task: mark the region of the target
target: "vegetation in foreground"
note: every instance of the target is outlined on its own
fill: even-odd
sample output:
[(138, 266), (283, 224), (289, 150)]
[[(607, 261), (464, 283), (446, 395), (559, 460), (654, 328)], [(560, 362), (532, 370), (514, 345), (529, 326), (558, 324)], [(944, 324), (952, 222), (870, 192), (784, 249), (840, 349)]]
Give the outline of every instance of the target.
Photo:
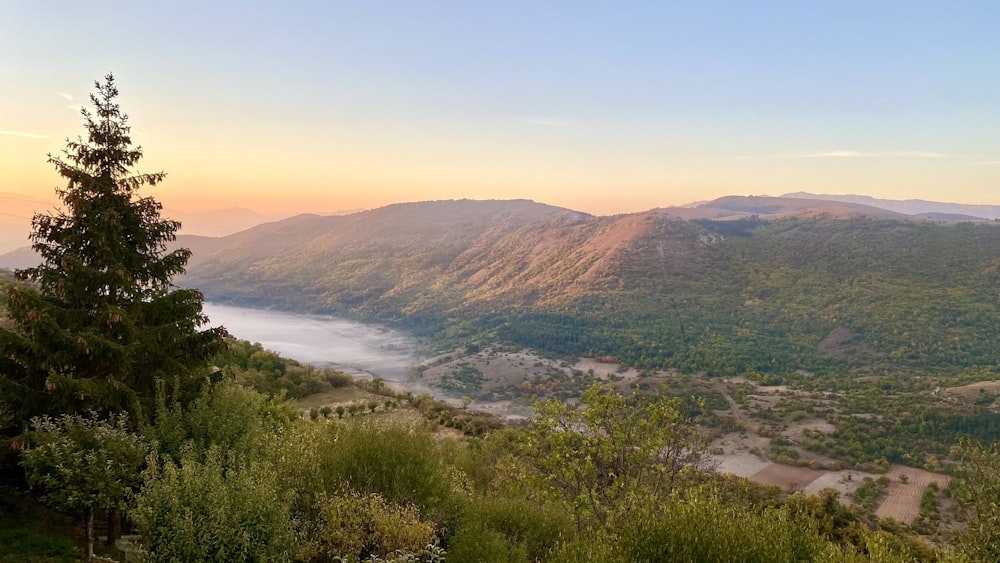
[[(477, 437), (441, 432), (440, 416), (402, 416), (406, 413), (434, 413), (430, 400), (366, 386), (366, 392), (398, 403), (343, 416), (305, 416), (294, 404), (227, 380), (207, 384), (198, 398), (187, 406), (162, 399), (153, 422), (133, 434), (135, 448), (123, 448), (117, 438), (95, 447), (92, 441), (115, 431), (116, 421), (90, 419), (82, 427), (74, 416), (41, 430), (31, 439), (41, 445), (73, 434), (108, 455), (147, 451), (141, 474), (99, 476), (82, 467), (75, 479), (49, 480), (32, 493), (49, 501), (90, 490), (85, 479), (104, 485), (102, 495), (114, 490), (107, 478), (131, 491), (117, 490), (135, 531), (142, 537), (127, 549), (132, 560), (165, 561), (440, 561), (806, 561), (986, 561), (996, 554), (998, 535), (991, 522), (1000, 453), (967, 440), (955, 447), (963, 462), (959, 487), (970, 524), (933, 547), (903, 525), (875, 519), (862, 507), (845, 506), (832, 489), (819, 495), (791, 494), (698, 467), (705, 443), (676, 398), (642, 393), (626, 395), (596, 386), (587, 391), (580, 409), (555, 401), (538, 404), (539, 417), (528, 425), (490, 430)], [(59, 457), (43, 446), (23, 460), (31, 481), (41, 483)], [(448, 411), (459, 417), (464, 409), (452, 407)]]

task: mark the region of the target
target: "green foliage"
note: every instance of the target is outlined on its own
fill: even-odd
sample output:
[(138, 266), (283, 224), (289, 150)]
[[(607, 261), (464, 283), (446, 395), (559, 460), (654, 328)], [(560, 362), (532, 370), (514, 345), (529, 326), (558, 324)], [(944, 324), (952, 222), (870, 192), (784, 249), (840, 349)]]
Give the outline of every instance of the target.
[(337, 490), (342, 486), (363, 493), (374, 493), (393, 503), (412, 503), (420, 509), (422, 514), (440, 519), (453, 517), (457, 509), (455, 505), (456, 478), (430, 433), (364, 417), (358, 421), (326, 426), (330, 445), (320, 453), (320, 471), (327, 490)]
[(226, 340), (227, 348), (212, 359), (212, 364), (224, 374), (260, 392), (276, 396), (283, 395), (295, 399), (329, 391), (335, 388), (343, 388), (353, 384), (353, 379), (349, 374), (328, 368), (315, 368), (281, 356), (274, 352), (263, 348), (261, 344), (231, 338)]
[(538, 561), (546, 559), (553, 547), (574, 534), (574, 520), (561, 506), (505, 496), (488, 495), (478, 498), (466, 506), (461, 523), (449, 542), (449, 557), (456, 561), (480, 562), (501, 561)]
[(472, 437), (481, 436), (492, 430), (498, 429), (502, 425), (495, 417), (462, 409), (458, 409), (441, 400), (436, 400), (427, 393), (416, 397), (410, 396), (410, 404), (418, 409), (427, 420), (452, 428)]
[(960, 460), (960, 475), (962, 480), (958, 485), (959, 497), (968, 513), (968, 525), (965, 532), (959, 537), (958, 548), (959, 552), (974, 561), (1000, 561), (1000, 443), (994, 442), (987, 446), (966, 437), (962, 439), (956, 447), (952, 457)]
[(137, 474), (146, 454), (147, 447), (141, 437), (129, 431), (124, 414), (109, 420), (102, 420), (92, 414), (87, 417), (76, 415), (63, 415), (59, 418), (41, 417), (32, 420), (32, 430), (23, 436), (29, 446), (22, 451), (24, 465), (30, 484), (42, 490), (41, 500), (53, 506), (73, 511), (118, 508), (124, 507), (126, 494), (137, 482)]
[(226, 452), (234, 452), (243, 458), (250, 459), (261, 455), (268, 446), (269, 437), (290, 426), (298, 417), (298, 413), (291, 404), (280, 397), (271, 397), (232, 382), (221, 382), (206, 385), (197, 399), (185, 407), (176, 402), (168, 406), (162, 388), (158, 400), (155, 423), (145, 428), (146, 435), (156, 444), (161, 454), (170, 456), (176, 461), (185, 447), (189, 445), (197, 452), (204, 452), (215, 446)]
[(151, 562), (193, 562), (238, 561), (278, 562), (291, 560), (295, 542), (291, 516), (291, 496), (282, 489), (276, 470), (267, 463), (242, 461), (212, 445), (206, 452), (197, 452), (189, 448), (182, 453), (179, 465), (171, 461), (161, 462), (154, 454), (149, 457), (141, 491), (137, 495), (131, 517), (143, 539), (144, 558)]
[(81, 512), (86, 515), (88, 555), (93, 553), (93, 513), (97, 510), (119, 509), (124, 507), (127, 495), (138, 482), (138, 473), (148, 448), (140, 436), (129, 431), (124, 413), (110, 420), (101, 420), (93, 413), (87, 417), (76, 415), (63, 415), (58, 418), (40, 417), (32, 420), (32, 430), (23, 436), (28, 446), (23, 452), (23, 464), (30, 485), (40, 490), (42, 501), (52, 507), (73, 512)]
[(877, 507), (885, 490), (889, 484), (888, 477), (882, 476), (876, 479), (869, 477), (865, 477), (861, 485), (851, 495), (855, 502), (869, 511), (874, 511)]
[(132, 145), (127, 119), (115, 101), (118, 91), (110, 74), (91, 96), (94, 113), (82, 110), (88, 137), (69, 142), (62, 158), (49, 158), (68, 185), (58, 192), (64, 209), (53, 214), (38, 214), (33, 218), (32, 247), (43, 258), (40, 266), (17, 272), (19, 277), (34, 282), (32, 286), (14, 286), (8, 290), (8, 312), (15, 328), (0, 328), (0, 395), (14, 398), (18, 422), (40, 414), (128, 411), (141, 421), (153, 403), (155, 380), (161, 377), (182, 378), (185, 392), (201, 384), (197, 369), (221, 347), (222, 328), (199, 330), (206, 320), (202, 313), (202, 293), (172, 288), (171, 279), (182, 272), (191, 252), (183, 248), (166, 252), (180, 224), (160, 217), (161, 205), (150, 197), (139, 197), (138, 190), (145, 185), (154, 186), (164, 178), (164, 173), (134, 174), (132, 170), (142, 156), (142, 149)]
[(663, 396), (650, 397), (637, 393), (627, 397), (615, 391), (605, 392), (596, 383), (581, 396), (584, 408), (552, 400), (534, 405), (536, 414), (523, 443), (523, 454), (536, 470), (539, 482), (544, 490), (574, 510), (579, 525), (591, 517), (602, 525), (609, 525), (611, 516), (629, 512), (642, 498), (660, 498), (670, 493), (683, 471), (698, 463), (704, 453), (705, 441), (679, 411), (680, 401)]
[(387, 502), (383, 497), (375, 493), (361, 494), (349, 490), (340, 494), (319, 500), (319, 512), (313, 537), (299, 552), (298, 558), (311, 561), (321, 561), (339, 557), (341, 561), (366, 561), (370, 558), (383, 558), (408, 554), (420, 557), (434, 541), (435, 528), (432, 522), (421, 521), (418, 509), (411, 504)]
[(63, 537), (55, 537), (50, 534), (43, 534), (36, 530), (24, 527), (19, 522), (12, 522), (0, 521), (0, 563), (78, 563), (81, 559), (81, 555), (78, 549), (71, 540)]
[(741, 506), (722, 503), (709, 494), (696, 494), (684, 499), (676, 499), (667, 506), (646, 508), (631, 515), (619, 524), (619, 539), (616, 548), (621, 560), (640, 562), (669, 561), (700, 561), (791, 562), (815, 560), (828, 545), (813, 531), (791, 518), (786, 510), (770, 508), (758, 512)]

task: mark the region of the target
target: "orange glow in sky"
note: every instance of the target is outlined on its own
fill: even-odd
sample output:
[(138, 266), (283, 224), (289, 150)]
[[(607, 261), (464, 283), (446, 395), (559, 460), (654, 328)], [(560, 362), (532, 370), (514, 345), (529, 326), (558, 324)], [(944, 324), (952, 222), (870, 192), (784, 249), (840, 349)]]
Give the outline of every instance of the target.
[(78, 112), (97, 78), (114, 71), (136, 141), (146, 149), (142, 170), (168, 172), (167, 181), (152, 193), (169, 208), (195, 212), (240, 206), (268, 215), (350, 210), (415, 200), (525, 198), (597, 214), (631, 212), (732, 195), (777, 195), (796, 191), (989, 204), (1000, 204), (1000, 73), (993, 72), (1000, 47), (1000, 5), (988, 2), (908, 3), (905, 14), (887, 4), (866, 4), (862, 16), (851, 3), (653, 3), (631, 6), (523, 2), (431, 4), (366, 2), (284, 6), (276, 3), (117, 3), (100, 0), (83, 4), (13, 3), (0, 20), (0, 62), (5, 84), (0, 93), (0, 192), (49, 201), (60, 181), (44, 158), (84, 131)]

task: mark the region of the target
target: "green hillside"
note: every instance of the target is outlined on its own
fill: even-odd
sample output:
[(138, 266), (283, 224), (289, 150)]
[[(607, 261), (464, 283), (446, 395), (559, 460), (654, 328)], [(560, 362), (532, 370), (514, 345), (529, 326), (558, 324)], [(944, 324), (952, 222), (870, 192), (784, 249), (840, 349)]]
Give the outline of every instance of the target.
[[(528, 202), (434, 202), (396, 206), (345, 217), (305, 217), (272, 224), (212, 242), (213, 248), (200, 253), (198, 245), (185, 283), (202, 288), (210, 299), (337, 314), (392, 323), (449, 342), (495, 338), (559, 354), (609, 356), (639, 367), (670, 367), (713, 374), (775, 373), (904, 367), (949, 372), (993, 363), (1000, 352), (997, 279), (1000, 274), (1000, 227), (991, 223), (932, 223), (856, 213), (810, 216), (799, 199), (790, 216), (781, 216), (781, 201), (738, 208), (745, 218), (685, 220), (663, 210), (611, 217), (596, 217)], [(771, 211), (773, 216), (748, 215), (757, 208)]]

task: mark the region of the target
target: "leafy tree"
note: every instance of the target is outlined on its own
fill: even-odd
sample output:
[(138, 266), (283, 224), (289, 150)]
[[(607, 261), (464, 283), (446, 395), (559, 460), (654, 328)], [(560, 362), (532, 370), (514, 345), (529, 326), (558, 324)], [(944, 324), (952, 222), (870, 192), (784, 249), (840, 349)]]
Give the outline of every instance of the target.
[(33, 218), (32, 246), (41, 257), (42, 265), (17, 272), (19, 278), (33, 282), (33, 286), (14, 286), (8, 290), (8, 312), (14, 328), (0, 328), (0, 396), (11, 397), (19, 422), (40, 414), (76, 413), (91, 410), (114, 412), (128, 410), (140, 421), (153, 401), (156, 378), (182, 378), (193, 385), (199, 378), (192, 368), (201, 365), (222, 346), (223, 328), (199, 330), (207, 319), (202, 313), (203, 296), (197, 290), (173, 288), (170, 279), (183, 272), (191, 251), (185, 249), (166, 251), (180, 224), (160, 217), (161, 203), (139, 193), (143, 186), (154, 186), (164, 179), (164, 172), (148, 174), (132, 172), (142, 155), (141, 147), (132, 145), (127, 118), (115, 101), (119, 92), (110, 73), (90, 97), (94, 112), (82, 110), (87, 135), (68, 142), (62, 157), (48, 157), (68, 185), (57, 191), (64, 208), (50, 214), (38, 214)]
[(959, 543), (961, 552), (975, 561), (1000, 561), (1000, 443), (995, 442), (987, 447), (965, 436), (953, 449), (951, 457), (960, 460), (960, 472), (963, 480), (959, 485), (957, 494), (969, 512), (969, 524)]
[(616, 391), (603, 392), (600, 384), (595, 384), (582, 394), (583, 409), (553, 399), (535, 405), (536, 416), (523, 443), (525, 457), (534, 466), (544, 490), (574, 509), (579, 528), (590, 517), (606, 528), (612, 516), (629, 512), (641, 499), (665, 497), (686, 468), (699, 462), (705, 450), (705, 442), (691, 422), (682, 415), (679, 400), (661, 396), (649, 396), (637, 393), (627, 397)]
[(32, 420), (33, 429), (26, 437), (31, 446), (23, 451), (23, 463), (30, 485), (42, 490), (42, 501), (58, 509), (84, 513), (86, 525), (87, 559), (92, 559), (94, 536), (93, 522), (95, 510), (115, 510), (124, 508), (127, 493), (139, 482), (139, 471), (147, 451), (147, 446), (140, 436), (129, 431), (125, 413), (109, 420), (100, 420), (95, 416), (63, 415), (59, 418), (41, 417)]

